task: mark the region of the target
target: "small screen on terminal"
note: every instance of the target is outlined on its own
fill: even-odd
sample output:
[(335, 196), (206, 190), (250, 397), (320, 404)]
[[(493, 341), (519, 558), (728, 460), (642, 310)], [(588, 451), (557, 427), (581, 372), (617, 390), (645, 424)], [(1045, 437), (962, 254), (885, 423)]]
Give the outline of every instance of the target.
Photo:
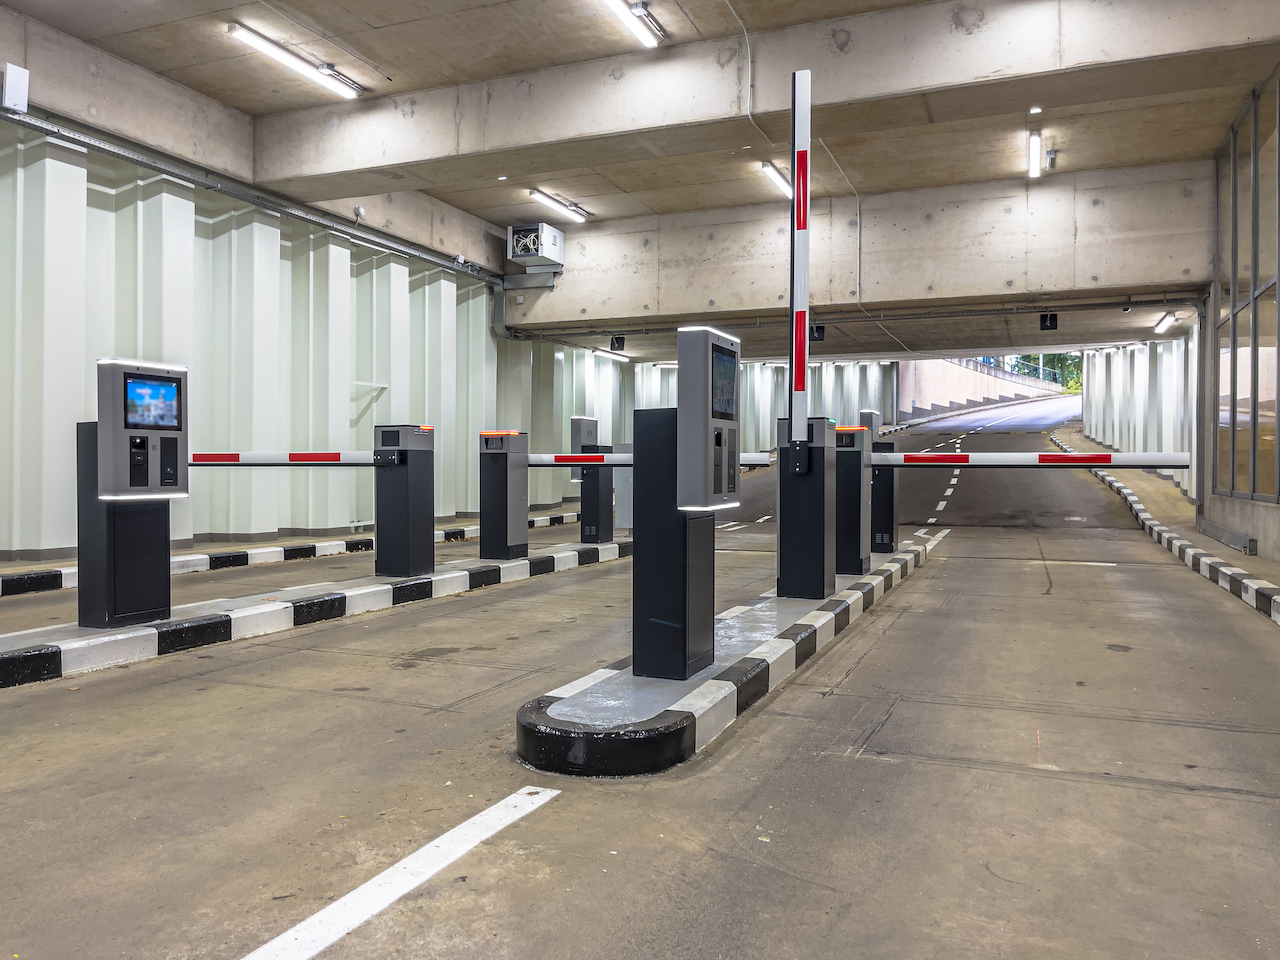
[(181, 429), (181, 398), (180, 381), (176, 379), (153, 376), (125, 375), (125, 426), (131, 428), (177, 431)]
[(736, 421), (736, 391), (738, 362), (735, 353), (717, 344), (712, 344), (712, 414), (714, 418)]

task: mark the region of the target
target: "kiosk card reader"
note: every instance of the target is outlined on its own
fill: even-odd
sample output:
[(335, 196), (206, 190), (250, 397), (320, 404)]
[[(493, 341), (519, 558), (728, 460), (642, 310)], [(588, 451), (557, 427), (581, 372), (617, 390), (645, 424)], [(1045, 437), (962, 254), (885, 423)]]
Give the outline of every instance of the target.
[(434, 498), (434, 428), (426, 425), (374, 425), (375, 504), (375, 575), (392, 577), (410, 577), (434, 572), (435, 503)]
[(99, 420), (77, 424), (77, 506), (78, 624), (88, 627), (111, 627), (144, 623), (170, 617), (170, 500), (188, 497), (188, 461), (187, 368), (138, 360), (104, 359), (97, 362)]
[(480, 431), (480, 559), (511, 560), (528, 557), (528, 456), (529, 438), (527, 434), (512, 430)]
[(132, 360), (106, 359), (98, 361), (98, 496), (105, 501), (151, 501), (188, 498), (188, 435), (185, 411), (187, 399), (187, 368)]
[(740, 340), (708, 327), (687, 327), (678, 329), (678, 463), (677, 494), (681, 510), (710, 511), (739, 505), (739, 388)]
[[(609, 466), (583, 466), (581, 470), (582, 476), (580, 520), (580, 535), (582, 543), (606, 543), (612, 541), (614, 534), (614, 468)], [(583, 453), (612, 453), (614, 448), (610, 445), (584, 445)]]
[(863, 575), (870, 572), (872, 547), (871, 540), (872, 474), (870, 453), (871, 439), (874, 435), (866, 425), (836, 426), (836, 574)]

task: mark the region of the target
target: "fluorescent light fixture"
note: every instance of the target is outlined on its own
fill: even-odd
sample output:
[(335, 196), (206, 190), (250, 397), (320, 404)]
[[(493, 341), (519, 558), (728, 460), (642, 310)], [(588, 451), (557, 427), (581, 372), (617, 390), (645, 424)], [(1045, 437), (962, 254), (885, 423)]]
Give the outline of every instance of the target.
[(592, 352), (597, 356), (617, 362), (624, 363), (630, 362), (630, 358), (624, 355), (605, 350), (598, 349)]
[(791, 184), (783, 174), (771, 163), (766, 161), (761, 164), (761, 172), (772, 181), (778, 190), (788, 199), (793, 199), (793, 190)]
[(1041, 176), (1042, 168), (1042, 159), (1041, 155), (1042, 139), (1040, 131), (1034, 131), (1029, 134), (1028, 145), (1028, 177), (1037, 178)]
[(661, 42), (662, 36), (654, 31), (653, 27), (656, 23), (648, 13), (646, 4), (631, 4), (623, 0), (604, 0), (609, 8), (643, 45), (649, 48), (655, 47)]
[(340, 74), (329, 64), (314, 64), (290, 51), (281, 45), (238, 23), (230, 23), (226, 29), (231, 36), (307, 78), (348, 99), (355, 99), (363, 90), (360, 86)]
[(714, 334), (731, 340), (737, 343), (741, 343), (741, 339), (712, 327), (703, 325), (696, 326), (677, 327), (677, 332), (694, 331), (708, 331)]
[(583, 223), (587, 218), (586, 213), (576, 206), (561, 201), (537, 189), (531, 189), (529, 193), (530, 197), (540, 202), (573, 221), (577, 223)]
[(788, 362), (782, 361), (774, 361), (770, 362), (766, 362), (763, 366), (770, 368), (785, 368), (788, 366)]
[(1166, 312), (1154, 327), (1154, 334), (1159, 335), (1163, 334), (1171, 328), (1175, 323), (1177, 319), (1172, 312)]
[(1033, 115), (1037, 115), (1042, 112), (1042, 108), (1038, 106), (1031, 106), (1029, 109), (1029, 114)]

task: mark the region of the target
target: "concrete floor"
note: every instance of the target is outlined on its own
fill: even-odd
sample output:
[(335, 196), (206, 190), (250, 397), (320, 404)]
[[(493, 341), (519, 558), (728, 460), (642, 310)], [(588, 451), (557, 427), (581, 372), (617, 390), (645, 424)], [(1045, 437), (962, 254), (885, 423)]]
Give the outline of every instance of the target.
[[(1236, 958), (1277, 952), (1280, 840), (1277, 830), (1280, 638), (1277, 627), (1183, 566), (1138, 531), (1126, 510), (1106, 526), (1109, 492), (1078, 470), (1037, 473), (1051, 487), (961, 474), (951, 532), (928, 563), (860, 619), (852, 631), (692, 761), (654, 778), (584, 781), (533, 772), (513, 759), (513, 717), (518, 704), (629, 653), (630, 561), (567, 572), (84, 676), (0, 691), (0, 804), (9, 813), (0, 886), (0, 950), (23, 957), (240, 958), (523, 784), (554, 786), (563, 794), (486, 842), (320, 955), (325, 958), (762, 958), (1149, 957)], [(770, 521), (720, 533), (718, 604), (721, 609), (771, 586)], [(935, 499), (941, 475), (903, 474), (903, 501)], [(1005, 439), (1047, 448), (1047, 435)]]

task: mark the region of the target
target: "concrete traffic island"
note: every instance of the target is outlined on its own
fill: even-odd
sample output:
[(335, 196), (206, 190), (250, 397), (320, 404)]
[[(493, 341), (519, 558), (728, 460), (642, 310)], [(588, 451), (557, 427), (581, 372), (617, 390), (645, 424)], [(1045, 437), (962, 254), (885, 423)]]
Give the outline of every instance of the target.
[(540, 770), (580, 776), (626, 776), (659, 772), (693, 757), (754, 703), (792, 676), (802, 664), (843, 636), (853, 622), (925, 560), (946, 530), (922, 545), (913, 545), (892, 556), (880, 555), (881, 564), (864, 577), (838, 576), (836, 594), (824, 600), (781, 599), (773, 591), (716, 615), (715, 663), (684, 681), (633, 676), (630, 656), (524, 704), (517, 713), (517, 753), (522, 760)]

